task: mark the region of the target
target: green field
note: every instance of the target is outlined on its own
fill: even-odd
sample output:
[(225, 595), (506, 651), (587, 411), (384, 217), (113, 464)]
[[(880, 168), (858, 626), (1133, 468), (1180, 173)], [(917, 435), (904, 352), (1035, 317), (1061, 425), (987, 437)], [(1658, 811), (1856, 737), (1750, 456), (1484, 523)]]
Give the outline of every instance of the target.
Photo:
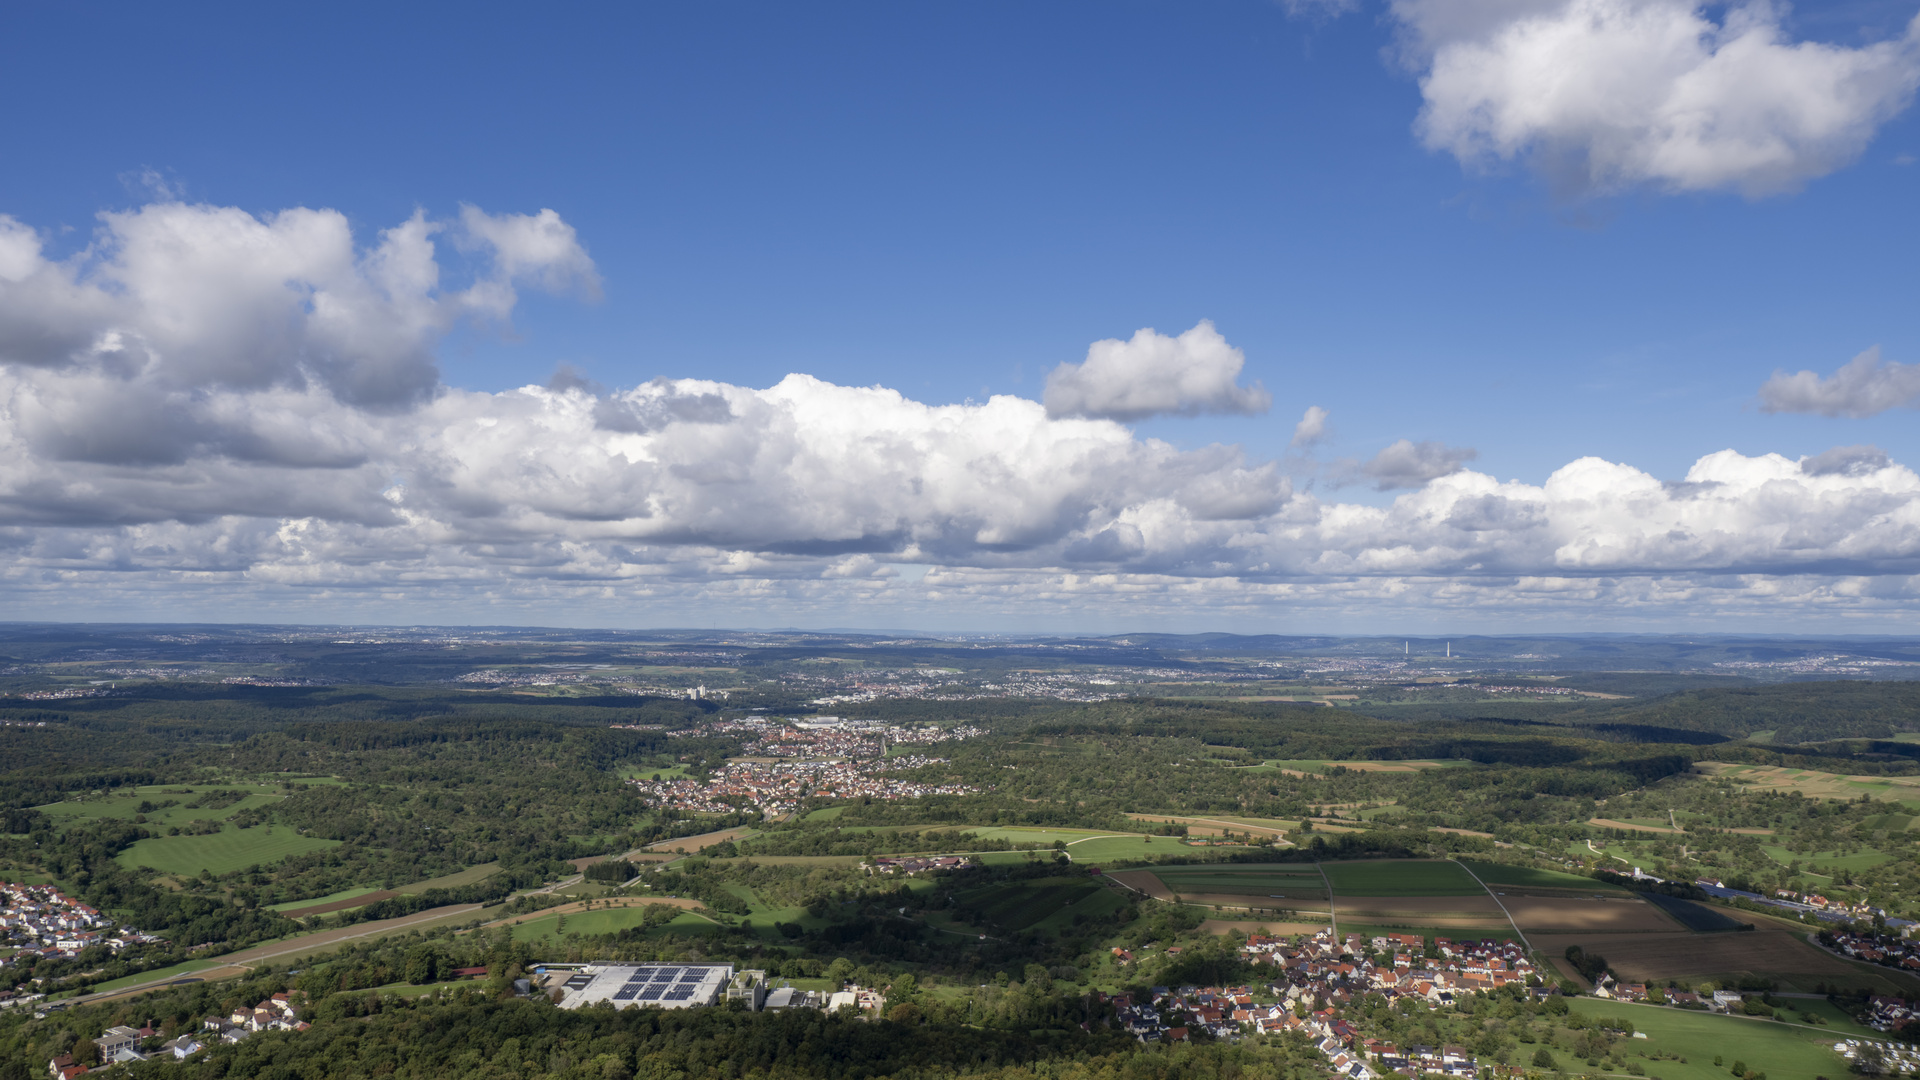
[(1179, 894), (1240, 894), (1263, 899), (1279, 894), (1290, 900), (1297, 899), (1324, 901), (1326, 897), (1325, 883), (1319, 871), (1309, 864), (1246, 866), (1173, 866), (1157, 869), (1154, 874), (1171, 890)]
[(143, 839), (118, 854), (115, 860), (129, 869), (148, 867), (159, 872), (181, 876), (196, 876), (203, 870), (218, 876), (255, 865), (268, 865), (289, 856), (339, 846), (340, 841), (303, 836), (284, 826), (258, 826), (246, 829), (227, 828), (216, 834), (201, 836), (186, 835)]
[[(1604, 1001), (1583, 997), (1570, 1000), (1573, 1010), (1589, 1017), (1625, 1017), (1650, 1038), (1622, 1040), (1621, 1048), (1630, 1055), (1627, 1060), (1642, 1063), (1648, 1076), (1671, 1080), (1727, 1080), (1728, 1066), (1737, 1059), (1782, 1080), (1810, 1080), (1815, 1076), (1842, 1077), (1848, 1074), (1847, 1062), (1831, 1050), (1837, 1033), (1763, 1020), (1726, 1016), (1630, 1003)], [(1643, 1060), (1633, 1054), (1673, 1053), (1687, 1060)], [(1575, 1067), (1567, 1054), (1557, 1054), (1563, 1064)], [(1711, 1064), (1717, 1054), (1727, 1064), (1717, 1067)]]
[(1094, 838), (1069, 843), (1066, 851), (1075, 863), (1097, 865), (1128, 860), (1149, 860), (1172, 855), (1191, 855), (1195, 849), (1186, 845), (1179, 838), (1156, 836), (1101, 836), (1097, 833)]
[(1461, 860), (1463, 864), (1488, 885), (1562, 889), (1622, 894), (1629, 891), (1594, 879), (1545, 869)]
[(822, 822), (835, 820), (845, 812), (846, 805), (827, 807), (815, 810), (807, 814), (802, 820), (806, 822)]
[(1444, 896), (1484, 894), (1484, 888), (1458, 864), (1448, 861), (1424, 860), (1368, 860), (1364, 861), (1331, 861), (1321, 864), (1337, 896), (1343, 895), (1372, 897), (1413, 896)]

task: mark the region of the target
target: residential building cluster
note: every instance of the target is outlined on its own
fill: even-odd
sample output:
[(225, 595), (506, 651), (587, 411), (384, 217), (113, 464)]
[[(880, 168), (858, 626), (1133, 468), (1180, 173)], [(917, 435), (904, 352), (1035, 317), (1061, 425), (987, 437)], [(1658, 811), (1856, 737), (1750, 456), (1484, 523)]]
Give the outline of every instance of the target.
[(29, 965), (40, 959), (70, 959), (91, 946), (106, 945), (116, 953), (130, 945), (156, 943), (162, 939), (128, 928), (114, 929), (113, 921), (91, 906), (62, 894), (55, 886), (0, 882), (0, 940), (15, 947), (13, 954), (0, 961), (0, 966)]
[[(1694, 884), (1712, 897), (1723, 899), (1742, 899), (1766, 906), (1784, 909), (1830, 922), (1870, 921), (1877, 917), (1885, 918), (1885, 910), (1860, 901), (1850, 903), (1843, 900), (1830, 900), (1818, 894), (1803, 894), (1788, 890), (1777, 890), (1773, 897), (1750, 891), (1731, 889), (1714, 879), (1697, 879)], [(1915, 922), (1894, 918), (1886, 918), (1887, 925), (1897, 927), (1912, 927)]]
[(1342, 942), (1325, 930), (1297, 942), (1255, 934), (1242, 948), (1251, 960), (1283, 967), (1292, 997), (1315, 996), (1337, 1001), (1371, 991), (1392, 998), (1414, 998), (1433, 1006), (1450, 1003), (1457, 994), (1499, 989), (1512, 984), (1525, 985), (1538, 974), (1519, 943), (1511, 941), (1458, 941), (1443, 937), (1433, 938), (1433, 957), (1427, 956), (1426, 940), (1418, 935), (1395, 934), (1370, 938), (1349, 933)]
[(973, 794), (979, 789), (960, 783), (927, 783), (890, 774), (947, 763), (945, 759), (909, 755), (887, 759), (852, 760), (730, 761), (705, 782), (691, 778), (652, 780), (640, 776), (629, 781), (649, 804), (693, 812), (724, 813), (753, 805), (769, 816), (793, 813), (806, 798), (852, 799), (865, 797), (887, 800), (909, 799), (942, 794)]
[(109, 694), (110, 690), (95, 688), (63, 688), (50, 690), (25, 691), (7, 695), (7, 696), (30, 701), (68, 700), (104, 696)]
[(887, 856), (875, 857), (861, 864), (869, 877), (876, 874), (889, 875), (900, 874), (911, 875), (926, 872), (968, 870), (976, 866), (968, 856), (943, 855), (939, 856)]
[(200, 1029), (161, 1042), (162, 1033), (149, 1025), (137, 1029), (126, 1025), (110, 1027), (94, 1040), (95, 1060), (91, 1065), (66, 1053), (53, 1058), (47, 1063), (51, 1080), (69, 1080), (97, 1068), (158, 1059), (184, 1061), (215, 1043), (236, 1043), (257, 1032), (271, 1030), (306, 1031), (311, 1025), (299, 1018), (294, 993), (281, 992), (251, 1008), (243, 1006), (226, 1015), (206, 1016)]
[(1885, 1031), (1896, 1030), (1920, 1020), (1920, 1003), (1890, 996), (1875, 996), (1868, 1001), (1867, 1023), (1876, 1030)]
[(1914, 972), (1920, 972), (1920, 943), (1907, 938), (1888, 934), (1856, 933), (1848, 931), (1822, 931), (1819, 941), (1834, 951), (1855, 959)]
[[(1121, 995), (1113, 998), (1118, 1022), (1143, 1041), (1186, 1039), (1198, 1028), (1216, 1038), (1233, 1039), (1245, 1034), (1303, 1033), (1317, 1045), (1339, 1075), (1358, 1080), (1395, 1073), (1411, 1076), (1436, 1074), (1469, 1078), (1494, 1065), (1479, 1062), (1461, 1046), (1407, 1046), (1363, 1040), (1337, 1010), (1366, 993), (1437, 1008), (1469, 994), (1540, 982), (1521, 945), (1510, 941), (1459, 941), (1414, 935), (1348, 936), (1341, 940), (1325, 929), (1311, 937), (1288, 939), (1253, 934), (1241, 948), (1252, 962), (1280, 969), (1258, 996), (1251, 988), (1155, 987), (1144, 1001)], [(1114, 949), (1115, 959), (1124, 965), (1135, 960), (1129, 950)], [(1528, 992), (1538, 997), (1557, 992), (1537, 986)]]
[(1202, 672), (1181, 668), (1117, 667), (1102, 667), (1096, 672), (1033, 670), (1009, 672), (989, 678), (944, 668), (919, 668), (868, 670), (849, 675), (785, 674), (781, 680), (795, 687), (829, 691), (811, 702), (821, 706), (887, 700), (962, 701), (1027, 697), (1079, 702), (1098, 702), (1127, 696), (1131, 686), (1150, 683), (1180, 683), (1260, 680), (1267, 677), (1255, 672)]

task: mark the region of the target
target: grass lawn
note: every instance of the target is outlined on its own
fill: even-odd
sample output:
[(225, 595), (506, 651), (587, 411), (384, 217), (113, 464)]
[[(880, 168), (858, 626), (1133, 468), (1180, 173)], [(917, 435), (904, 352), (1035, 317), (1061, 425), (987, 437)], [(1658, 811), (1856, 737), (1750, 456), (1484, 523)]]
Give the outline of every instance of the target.
[(1628, 890), (1590, 878), (1545, 869), (1461, 860), (1472, 872), (1489, 885), (1579, 890), (1626, 895)]
[[(1587, 1016), (1625, 1017), (1650, 1038), (1623, 1040), (1622, 1048), (1630, 1054), (1662, 1052), (1678, 1054), (1687, 1061), (1651, 1060), (1642, 1061), (1648, 1076), (1671, 1080), (1726, 1080), (1730, 1063), (1739, 1059), (1773, 1077), (1810, 1080), (1815, 1076), (1842, 1077), (1848, 1074), (1847, 1063), (1831, 1049), (1839, 1035), (1777, 1022), (1578, 997), (1570, 1002), (1573, 1010)], [(1726, 1063), (1718, 1068), (1712, 1064), (1716, 1054)]]
[(1403, 896), (1447, 896), (1484, 894), (1485, 890), (1459, 865), (1449, 861), (1427, 860), (1368, 860), (1364, 861), (1329, 861), (1321, 864), (1337, 895), (1380, 897)]
[(158, 872), (183, 876), (194, 876), (205, 870), (217, 875), (244, 869), (255, 864), (268, 865), (289, 856), (339, 846), (339, 841), (302, 836), (289, 827), (258, 826), (247, 829), (227, 828), (215, 835), (155, 837), (138, 841), (116, 856), (116, 861), (128, 868), (150, 867)]
[(846, 806), (842, 805), (816, 809), (805, 816), (802, 820), (808, 822), (822, 822), (835, 820), (844, 813)]
[(282, 911), (293, 910), (327, 904), (368, 894), (380, 890), (373, 886), (364, 886), (339, 891), (322, 897), (282, 902), (268, 906), (269, 910)]
[(221, 966), (217, 962), (205, 960), (192, 960), (178, 964), (123, 977), (86, 988), (86, 993), (96, 993), (109, 992), (131, 986), (139, 985), (159, 980), (179, 977)]

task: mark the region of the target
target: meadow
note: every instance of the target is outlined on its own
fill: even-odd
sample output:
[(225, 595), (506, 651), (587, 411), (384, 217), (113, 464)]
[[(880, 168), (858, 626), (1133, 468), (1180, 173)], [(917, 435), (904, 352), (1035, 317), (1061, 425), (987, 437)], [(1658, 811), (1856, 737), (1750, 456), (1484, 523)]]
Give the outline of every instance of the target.
[[(1710, 1014), (1638, 1004), (1576, 998), (1570, 1001), (1573, 1011), (1589, 1017), (1623, 1016), (1649, 1038), (1622, 1041), (1630, 1060), (1642, 1063), (1648, 1076), (1669, 1080), (1727, 1080), (1729, 1065), (1738, 1060), (1781, 1080), (1810, 1080), (1817, 1076), (1841, 1077), (1848, 1073), (1846, 1061), (1833, 1051), (1834, 1033), (1767, 1020)], [(1673, 1054), (1665, 1060), (1642, 1060), (1636, 1055)], [(1716, 1055), (1724, 1061), (1719, 1067), (1713, 1064)]]
[(258, 865), (267, 866), (289, 856), (340, 846), (340, 841), (304, 836), (285, 826), (262, 825), (243, 829), (228, 827), (216, 834), (152, 837), (138, 841), (117, 855), (115, 860), (129, 869), (147, 867), (164, 874), (195, 877), (204, 871), (217, 876)]

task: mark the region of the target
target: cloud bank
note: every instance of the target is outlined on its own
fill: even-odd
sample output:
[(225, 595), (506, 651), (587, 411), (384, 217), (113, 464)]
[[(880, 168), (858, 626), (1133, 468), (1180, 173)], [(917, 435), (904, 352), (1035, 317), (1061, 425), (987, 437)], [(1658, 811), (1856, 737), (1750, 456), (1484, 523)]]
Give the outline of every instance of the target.
[(1392, 0), (1391, 9), (1403, 33), (1403, 56), (1419, 74), (1424, 103), (1416, 128), (1427, 147), (1448, 152), (1472, 168), (1522, 160), (1540, 169), (1564, 195), (1607, 193), (1643, 185), (1672, 192), (1730, 190), (1754, 197), (1792, 191), (1855, 160), (1882, 124), (1909, 104), (1920, 81), (1920, 16), (1897, 39), (1854, 47), (1793, 40), (1781, 24), (1782, 9), (1762, 0), (1732, 5), (1717, 22), (1692, 0)]
[[(1920, 476), (1873, 447), (1844, 447), (1803, 460), (1720, 451), (1669, 484), (1625, 464), (1582, 458), (1533, 486), (1470, 470), (1471, 451), (1402, 440), (1359, 468), (1378, 489), (1404, 491), (1381, 506), (1336, 502), (1295, 490), (1279, 466), (1225, 445), (1185, 449), (1139, 435), (1108, 415), (1076, 415), (1020, 397), (934, 406), (881, 387), (843, 387), (797, 373), (766, 389), (680, 378), (609, 390), (572, 375), (496, 394), (440, 384), (433, 348), (459, 319), (507, 319), (518, 288), (593, 290), (593, 263), (557, 215), (409, 219), (359, 249), (339, 215), (302, 209), (259, 218), (231, 209), (161, 204), (103, 218), (96, 242), (72, 259), (49, 260), (37, 235), (9, 219), (0, 230), (0, 595), (20, 617), (185, 609), (197, 597), (216, 597), (221, 617), (289, 617), (391, 606), (417, 620), (513, 611), (499, 621), (734, 621), (821, 613), (872, 620), (1028, 619), (1094, 611), (1144, 618), (1447, 609), (1562, 618), (1603, 603), (1609, 611), (1829, 611), (1906, 618), (1920, 589)], [(1220, 399), (1239, 373), (1239, 357), (1205, 324), (1180, 336), (1098, 343), (1071, 377), (1084, 412), (1123, 415)], [(471, 283), (444, 288), (436, 236), (475, 254)], [(1163, 378), (1165, 366), (1208, 373), (1189, 381)]]
[(1809, 369), (1792, 374), (1777, 372), (1759, 390), (1762, 411), (1773, 413), (1809, 413), (1832, 417), (1868, 418), (1896, 407), (1920, 407), (1920, 366), (1884, 361), (1877, 346), (1863, 352), (1830, 376), (1822, 377)]

